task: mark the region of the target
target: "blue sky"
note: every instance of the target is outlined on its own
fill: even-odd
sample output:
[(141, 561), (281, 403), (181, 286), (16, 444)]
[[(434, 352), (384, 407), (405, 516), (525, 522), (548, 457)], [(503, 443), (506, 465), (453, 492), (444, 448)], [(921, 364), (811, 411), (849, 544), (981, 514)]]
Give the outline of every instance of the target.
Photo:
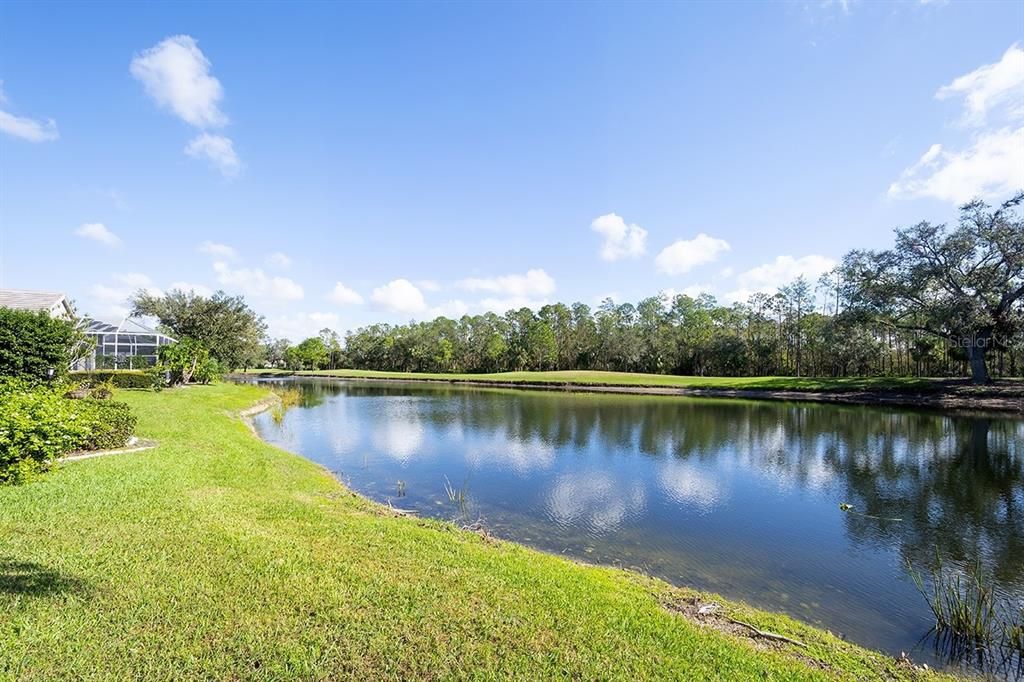
[(296, 340), (326, 325), (342, 331), (375, 321), (397, 322), (554, 301), (636, 300), (660, 292), (709, 291), (725, 302), (774, 288), (801, 273), (814, 277), (852, 247), (886, 247), (894, 227), (923, 219), (949, 221), (959, 203), (977, 194), (998, 201), (1024, 182), (1024, 3), (1014, 2), (850, 2), (766, 3), (193, 4), (0, 3), (0, 286), (66, 291), (89, 314), (113, 320), (124, 311), (124, 299), (136, 287), (241, 293), (268, 320), (271, 333)]

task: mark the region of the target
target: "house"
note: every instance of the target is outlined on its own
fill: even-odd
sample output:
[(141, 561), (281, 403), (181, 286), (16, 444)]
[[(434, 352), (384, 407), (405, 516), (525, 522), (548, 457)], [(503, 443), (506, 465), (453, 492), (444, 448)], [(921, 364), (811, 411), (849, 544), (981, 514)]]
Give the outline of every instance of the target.
[(0, 289), (0, 307), (4, 307), (18, 310), (37, 311), (47, 312), (51, 317), (68, 320), (73, 320), (75, 316), (70, 303), (64, 294), (57, 292), (9, 289)]
[(93, 351), (76, 363), (75, 369), (83, 370), (104, 369), (138, 369), (156, 365), (160, 347), (176, 342), (175, 339), (150, 328), (131, 318), (125, 318), (118, 325), (95, 320), (87, 320), (85, 332), (94, 343)]
[[(85, 334), (93, 343), (93, 350), (74, 362), (73, 370), (110, 369), (138, 369), (156, 364), (160, 347), (174, 343), (175, 339), (150, 328), (131, 318), (125, 318), (118, 324), (86, 319), (79, 323)], [(43, 311), (55, 318), (73, 321), (78, 320), (67, 297), (63, 293), (27, 290), (0, 289), (0, 307), (36, 312)]]

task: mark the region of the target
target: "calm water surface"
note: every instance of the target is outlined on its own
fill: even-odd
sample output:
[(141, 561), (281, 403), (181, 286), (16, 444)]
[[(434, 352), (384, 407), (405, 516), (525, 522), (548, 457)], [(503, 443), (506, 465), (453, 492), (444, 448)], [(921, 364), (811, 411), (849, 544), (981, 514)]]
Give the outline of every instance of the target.
[[(861, 644), (891, 652), (910, 651), (916, 660), (938, 662), (933, 646), (921, 640), (933, 621), (905, 568), (906, 560), (925, 568), (939, 551), (948, 561), (963, 562), (979, 555), (1008, 599), (1024, 599), (1024, 419), (951, 416), (935, 412), (815, 404), (568, 393), (303, 379), (292, 382), (304, 391), (304, 405), (287, 411), (279, 424), (268, 412), (255, 418), (256, 430), (267, 440), (323, 464), (354, 489), (374, 499), (439, 518), (483, 522), (495, 535), (589, 561), (638, 568), (677, 584), (710, 590), (819, 625)], [(449, 499), (446, 482), (467, 497), (462, 505)], [(840, 511), (845, 501), (858, 513)]]

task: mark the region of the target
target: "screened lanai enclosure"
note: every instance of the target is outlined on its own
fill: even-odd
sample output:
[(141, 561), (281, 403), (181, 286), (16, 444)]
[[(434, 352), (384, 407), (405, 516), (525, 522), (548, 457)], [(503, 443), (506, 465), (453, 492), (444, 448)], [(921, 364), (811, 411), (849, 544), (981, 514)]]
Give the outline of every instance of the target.
[(89, 320), (85, 332), (95, 344), (92, 353), (79, 361), (77, 369), (91, 370), (96, 369), (138, 369), (152, 366), (156, 364), (160, 347), (175, 342), (175, 339), (150, 328), (131, 318), (126, 318), (118, 324), (112, 324), (96, 320)]

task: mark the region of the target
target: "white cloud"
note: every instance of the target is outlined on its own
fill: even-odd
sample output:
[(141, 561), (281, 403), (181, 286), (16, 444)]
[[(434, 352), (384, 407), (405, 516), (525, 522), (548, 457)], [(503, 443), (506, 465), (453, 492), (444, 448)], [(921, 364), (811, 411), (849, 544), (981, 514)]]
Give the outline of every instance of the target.
[[(219, 106), (224, 94), (221, 84), (210, 72), (211, 63), (199, 48), (196, 40), (187, 35), (177, 35), (166, 39), (136, 56), (130, 64), (130, 73), (144, 85), (146, 92), (160, 106), (170, 110), (183, 121), (203, 131), (227, 125), (228, 119)], [(242, 165), (234, 149), (233, 141), (227, 136), (201, 132), (188, 143), (184, 150), (188, 156), (206, 160), (226, 177), (231, 178), (238, 174)]]
[(472, 278), (462, 280), (455, 285), (462, 289), (473, 292), (487, 292), (499, 294), (503, 297), (518, 299), (522, 299), (549, 296), (554, 292), (556, 287), (554, 279), (542, 269), (532, 269), (523, 274), (514, 274), (490, 278)]
[(0, 110), (0, 131), (15, 137), (32, 142), (54, 141), (60, 137), (55, 121), (51, 119), (40, 121), (24, 117), (18, 117), (6, 111)]
[(430, 308), (428, 316), (433, 318), (440, 317), (445, 317), (453, 319), (458, 319), (465, 315), (469, 312), (469, 305), (460, 300), (454, 299), (445, 302), (438, 306)]
[[(6, 111), (0, 110), (0, 131), (18, 138), (33, 142), (51, 141), (60, 138), (54, 119), (42, 121), (16, 116)], [(0, 105), (7, 104), (7, 99), (3, 89), (3, 81), (0, 79)]]
[(336, 314), (328, 312), (301, 312), (288, 315), (273, 316), (266, 319), (269, 336), (273, 338), (287, 338), (297, 343), (307, 338), (317, 335), (322, 328), (330, 328), (342, 333), (340, 317)]
[(278, 276), (269, 276), (261, 270), (256, 268), (243, 268), (233, 269), (226, 262), (218, 261), (213, 265), (218, 281), (227, 288), (257, 299), (272, 302), (284, 302), (302, 299), (304, 295), (303, 288), (291, 279)]
[(327, 295), (328, 299), (340, 305), (358, 305), (364, 302), (363, 298), (359, 293), (343, 284), (339, 280), (335, 285), (331, 292)]
[(720, 253), (730, 250), (730, 245), (724, 240), (712, 237), (704, 233), (700, 233), (692, 240), (678, 240), (661, 251), (654, 260), (659, 272), (671, 275), (682, 274), (700, 265), (711, 262), (717, 259)]
[(126, 273), (112, 275), (115, 285), (95, 284), (89, 290), (88, 296), (89, 308), (86, 312), (90, 315), (108, 322), (118, 322), (129, 315), (130, 309), (128, 302), (129, 298), (141, 289), (155, 296), (161, 296), (163, 292), (159, 289), (153, 286), (149, 277), (140, 273)]
[(609, 261), (614, 261), (624, 258), (637, 258), (645, 253), (648, 232), (637, 224), (627, 224), (621, 217), (614, 213), (610, 213), (594, 219), (591, 224), (591, 229), (603, 236), (604, 240), (601, 249), (600, 254), (603, 259)]
[(899, 179), (889, 186), (888, 195), (894, 199), (929, 197), (959, 204), (976, 197), (992, 198), (1008, 194), (1024, 186), (1024, 126), (1014, 129), (1007, 128), (978, 134), (969, 148), (959, 152), (946, 151), (941, 144), (932, 145), (917, 163), (903, 171)]
[(714, 286), (706, 284), (695, 284), (679, 289), (671, 288), (671, 287), (661, 290), (660, 295), (669, 307), (677, 295), (683, 295), (695, 299), (704, 294), (714, 295)]
[(477, 305), (483, 310), (502, 314), (511, 310), (517, 310), (525, 307), (535, 311), (549, 303), (549, 299), (538, 299), (520, 296), (512, 297), (490, 297), (482, 299)]
[(202, 133), (189, 142), (184, 151), (190, 157), (200, 159), (206, 159), (227, 178), (235, 177), (241, 169), (241, 163), (234, 149), (232, 140), (225, 136)]
[(722, 297), (725, 302), (746, 301), (752, 293), (761, 292), (774, 295), (781, 287), (789, 284), (802, 275), (812, 284), (822, 275), (835, 267), (837, 261), (825, 256), (813, 254), (797, 258), (787, 255), (778, 256), (771, 262), (756, 267), (739, 274), (736, 281), (738, 288), (727, 293)]
[(126, 303), (132, 292), (127, 290), (100, 284), (96, 284), (90, 288), (89, 292), (92, 305), (87, 314), (109, 321), (117, 321), (128, 316), (130, 309)]
[(234, 248), (228, 245), (223, 244), (210, 241), (203, 241), (197, 248), (198, 251), (218, 258), (222, 258), (232, 259), (236, 257), (236, 252)]
[(976, 126), (984, 124), (990, 112), (998, 108), (1007, 107), (1010, 116), (1019, 118), (1024, 115), (1024, 49), (1015, 43), (1004, 54), (999, 62), (982, 66), (975, 70), (957, 78), (951, 83), (940, 88), (935, 95), (940, 100), (963, 96), (965, 109), (963, 123)]
[(371, 296), (371, 300), (380, 307), (391, 312), (404, 313), (410, 314), (423, 312), (427, 308), (422, 292), (407, 279), (400, 278), (374, 289)]
[(152, 283), (151, 279), (146, 275), (141, 273), (122, 273), (115, 274), (111, 277), (118, 282), (134, 289), (149, 287)]
[(209, 286), (181, 281), (171, 282), (168, 288), (170, 290), (178, 290), (198, 296), (205, 297), (211, 296), (213, 292)]
[(108, 246), (116, 246), (121, 244), (121, 239), (111, 231), (103, 223), (84, 223), (75, 230), (75, 234), (81, 237), (100, 242)]
[(131, 74), (144, 85), (147, 94), (161, 106), (169, 109), (182, 120), (198, 128), (220, 127), (226, 124), (228, 119), (218, 106), (224, 94), (220, 82), (210, 74), (211, 64), (199, 48), (195, 39), (187, 35), (179, 35), (170, 37), (137, 55), (132, 61), (130, 67)]
[[(916, 163), (906, 168), (888, 188), (888, 197), (897, 199), (928, 198), (959, 204), (977, 197), (992, 199), (1007, 195), (1024, 186), (1024, 127), (1019, 123), (1024, 117), (1024, 50), (1014, 43), (997, 63), (984, 65), (937, 90), (937, 99), (963, 98), (964, 109), (961, 124), (976, 129), (968, 145), (959, 150), (949, 149), (949, 145), (933, 144)], [(994, 124), (990, 127), (985, 127), (990, 120)]]
[(276, 252), (267, 256), (266, 261), (268, 265), (281, 269), (287, 269), (291, 267), (292, 263), (292, 259), (286, 254), (282, 252)]

